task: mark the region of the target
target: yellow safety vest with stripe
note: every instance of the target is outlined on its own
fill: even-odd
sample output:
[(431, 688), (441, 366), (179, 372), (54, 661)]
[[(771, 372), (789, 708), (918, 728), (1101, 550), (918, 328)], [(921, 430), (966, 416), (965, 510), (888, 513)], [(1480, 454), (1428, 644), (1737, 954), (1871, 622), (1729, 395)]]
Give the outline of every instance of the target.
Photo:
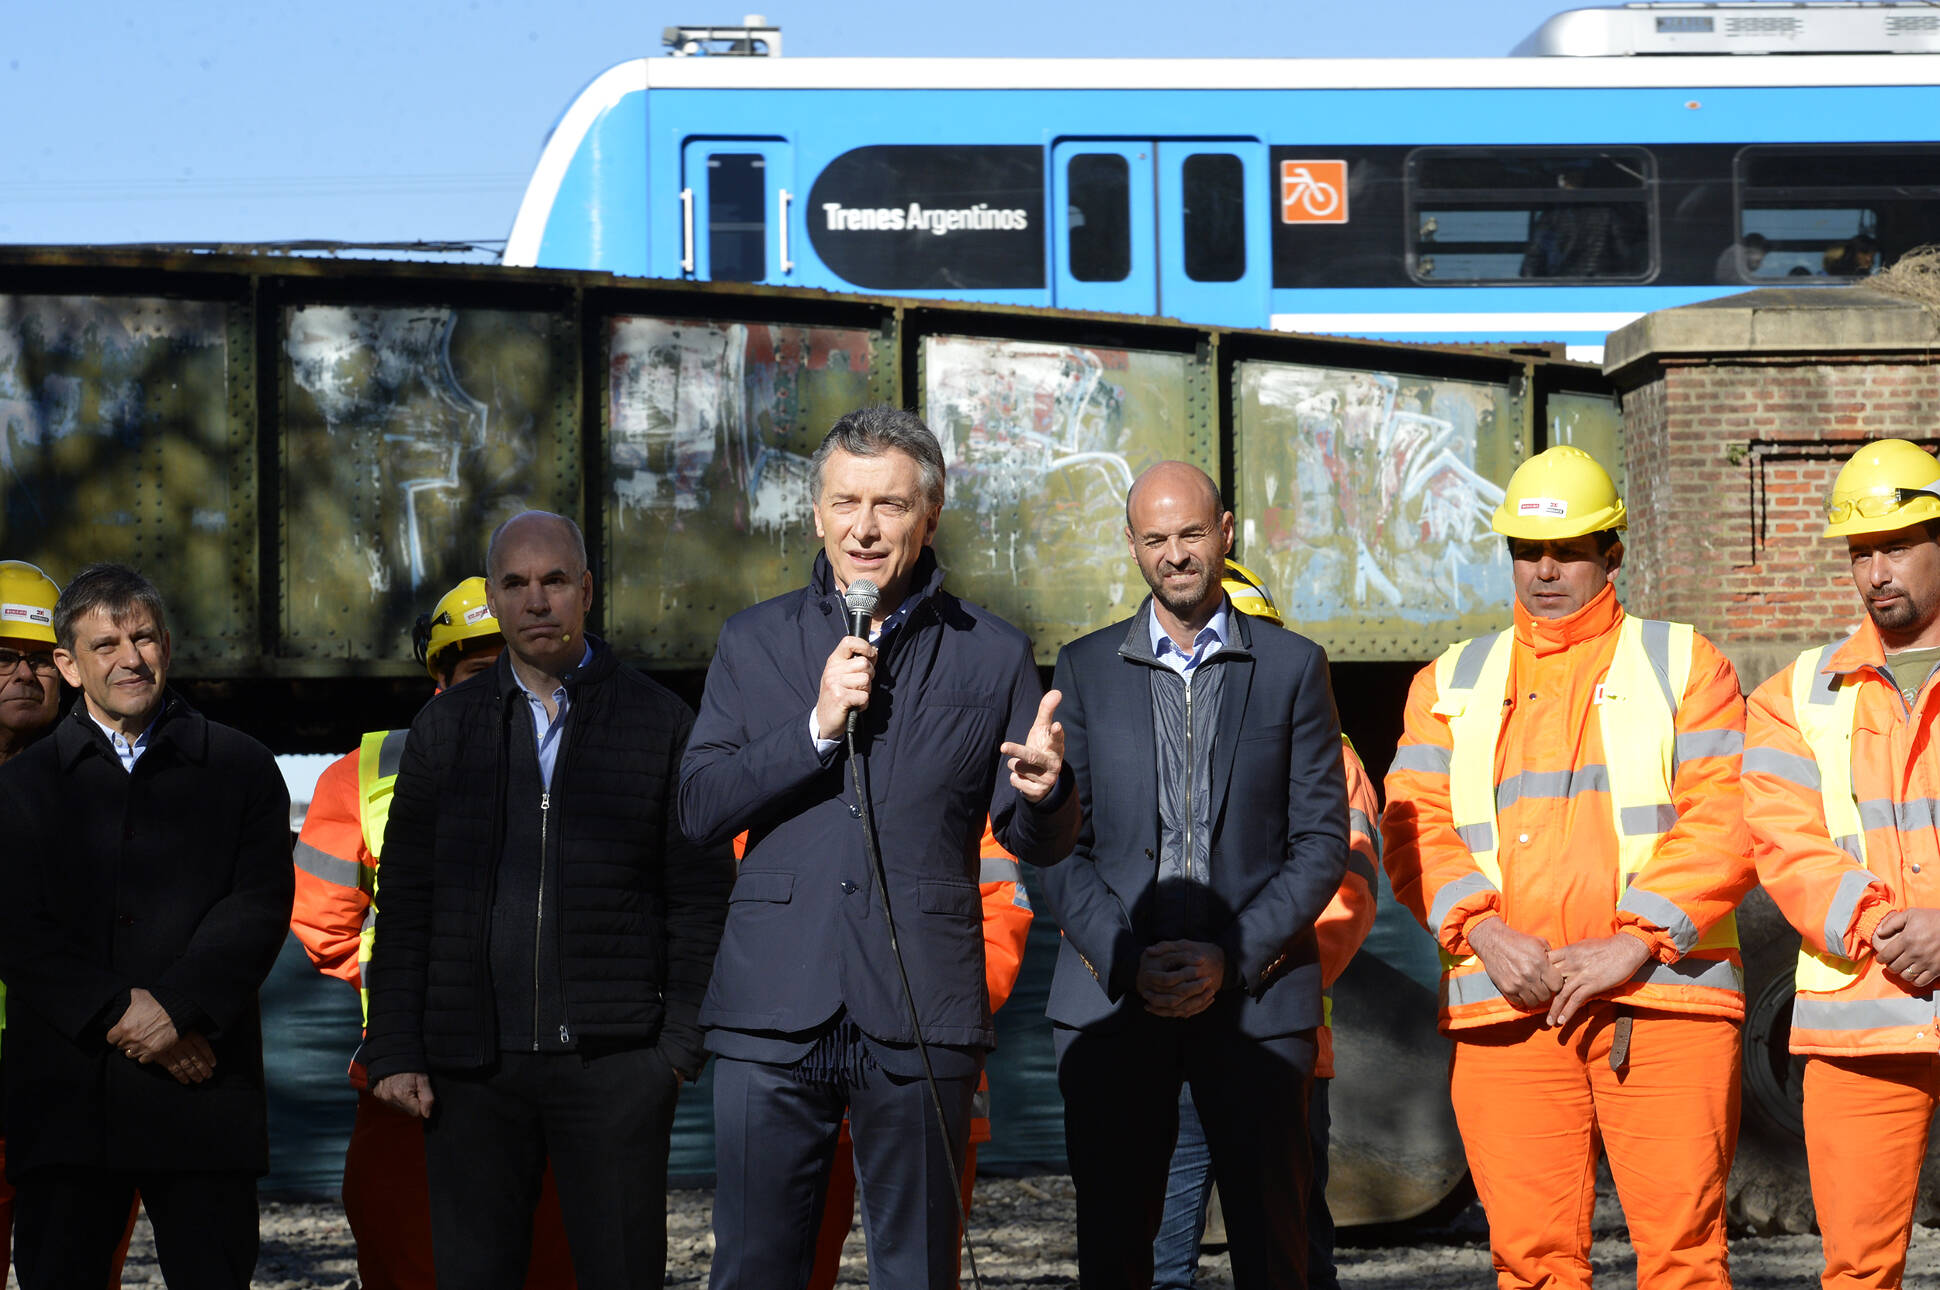
[[(359, 743), (358, 782), (361, 829), (365, 846), (374, 863), (379, 859), (395, 784), (408, 730), (368, 732)], [(371, 903), (366, 911), (361, 930), (358, 956), (361, 1006), (367, 1027), (369, 990), (367, 976), (375, 939), (377, 876), (374, 866), (368, 878)]]
[[(1820, 675), (1836, 646), (1803, 651), (1794, 664), (1792, 679), (1793, 706), (1800, 733), (1818, 765), (1825, 822), (1832, 840), (1863, 868), (1867, 867), (1865, 831), (1852, 781), (1850, 753), (1860, 685), (1850, 677)], [(1862, 972), (1860, 963), (1834, 954), (1813, 952), (1803, 940), (1795, 973), (1796, 989), (1803, 991), (1832, 992), (1852, 983)]]
[[(1676, 767), (1675, 715), (1691, 672), (1694, 632), (1690, 625), (1638, 618), (1625, 613), (1596, 712), (1604, 748), (1614, 835), (1618, 842), (1617, 896), (1620, 902), (1676, 819), (1672, 788)], [(1500, 889), (1495, 768), (1514, 645), (1513, 632), (1503, 631), (1451, 646), (1436, 663), (1438, 699), (1432, 711), (1448, 720), (1454, 744), (1450, 759), (1450, 803), (1454, 826), (1487, 881)], [(1696, 941), (1695, 950), (1738, 949), (1735, 914), (1726, 916)], [(1444, 972), (1477, 964), (1475, 956), (1457, 956), (1441, 951)], [(1647, 962), (1642, 979), (1653, 979), (1665, 965)], [(1682, 973), (1667, 981), (1683, 984)]]

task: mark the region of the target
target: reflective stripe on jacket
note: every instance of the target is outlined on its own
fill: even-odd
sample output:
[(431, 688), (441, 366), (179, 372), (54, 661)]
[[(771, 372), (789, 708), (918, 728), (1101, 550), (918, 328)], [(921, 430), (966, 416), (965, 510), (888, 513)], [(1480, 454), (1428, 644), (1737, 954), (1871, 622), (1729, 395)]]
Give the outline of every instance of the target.
[(1504, 999), (1470, 950), (1467, 930), (1490, 915), (1557, 947), (1622, 931), (1642, 938), (1653, 956), (1613, 999), (1667, 1011), (1742, 1017), (1744, 993), (1732, 911), (1754, 880), (1739, 800), (1743, 705), (1733, 667), (1710, 643), (1686, 628), (1631, 619), (1607, 586), (1591, 603), (1563, 620), (1538, 620), (1516, 605), (1514, 632), (1461, 643), (1417, 676), (1410, 691), (1403, 738), (1387, 781), (1386, 863), (1397, 896), (1435, 937), (1445, 957), (1440, 1020), (1445, 1030), (1491, 1024), (1528, 1015)]
[(1323, 1023), (1317, 1033), (1316, 1078), (1333, 1077), (1333, 986), (1368, 935), (1376, 915), (1376, 870), (1380, 863), (1379, 804), (1375, 786), (1356, 750), (1343, 738), (1343, 761), (1349, 805), (1349, 853), (1340, 888), (1315, 923), (1323, 985)]
[[(377, 866), (391, 796), (407, 730), (366, 733), (357, 749), (334, 762), (320, 775), (294, 852), (295, 894), (290, 927), (320, 972), (345, 980), (357, 987), (366, 1021), (369, 1000), (364, 977), (374, 941)], [(352, 1083), (362, 1086), (361, 1072), (353, 1062)]]
[(1881, 919), (1895, 908), (1940, 905), (1940, 837), (1934, 817), (1940, 806), (1940, 763), (1933, 757), (1935, 687), (1926, 685), (1911, 710), (1884, 669), (1888, 661), (1870, 620), (1846, 641), (1811, 650), (1759, 687), (1750, 700), (1745, 764), (1745, 805), (1760, 881), (1803, 939), (1790, 1041), (1794, 1053), (1840, 1056), (1936, 1052), (1936, 1005), (1931, 996), (1890, 975), (1873, 954), (1869, 939)]

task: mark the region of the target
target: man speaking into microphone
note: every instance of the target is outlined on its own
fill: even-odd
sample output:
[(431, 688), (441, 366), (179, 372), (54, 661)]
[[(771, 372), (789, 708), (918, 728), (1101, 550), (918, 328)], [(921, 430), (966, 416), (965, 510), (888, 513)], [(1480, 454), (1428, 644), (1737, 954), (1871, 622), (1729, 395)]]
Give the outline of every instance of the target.
[[(965, 1151), (971, 1097), (994, 1037), (985, 990), (978, 853), (986, 814), (1004, 848), (1026, 862), (1055, 863), (1075, 845), (1080, 815), (1063, 762), (1056, 692), (1042, 694), (1028, 638), (1005, 622), (947, 592), (931, 546), (944, 502), (944, 458), (933, 433), (911, 413), (878, 406), (842, 416), (811, 460), (815, 531), (825, 545), (806, 587), (739, 612), (723, 627), (682, 768), (678, 812), (690, 839), (707, 846), (750, 833), (701, 1018), (716, 1065), (715, 1290), (789, 1290), (808, 1283), (829, 1166), (845, 1111), (850, 1119), (873, 1286), (949, 1288), (956, 1283), (960, 1215), (955, 1167)], [(871, 825), (881, 869), (866, 840)]]

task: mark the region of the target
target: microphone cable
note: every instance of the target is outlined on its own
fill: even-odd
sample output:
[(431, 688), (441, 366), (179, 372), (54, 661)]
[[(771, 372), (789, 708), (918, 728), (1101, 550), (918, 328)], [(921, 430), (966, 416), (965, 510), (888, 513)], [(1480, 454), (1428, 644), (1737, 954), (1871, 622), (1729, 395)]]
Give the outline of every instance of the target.
[[(850, 710), (846, 733), (851, 779), (856, 797), (855, 815), (861, 820), (866, 853), (874, 879), (876, 893), (882, 907), (892, 955), (896, 965), (926, 1085), (934, 1111), (949, 1177), (950, 1193), (953, 1198), (961, 1193), (962, 1175), (952, 1144), (947, 1120), (898, 939), (887, 889), (885, 869), (878, 844), (871, 803), (866, 787), (856, 732), (856, 709)], [(972, 1286), (984, 1290), (969, 1231), (970, 1206), (967, 1199), (961, 1204), (961, 1245), (967, 1257)]]

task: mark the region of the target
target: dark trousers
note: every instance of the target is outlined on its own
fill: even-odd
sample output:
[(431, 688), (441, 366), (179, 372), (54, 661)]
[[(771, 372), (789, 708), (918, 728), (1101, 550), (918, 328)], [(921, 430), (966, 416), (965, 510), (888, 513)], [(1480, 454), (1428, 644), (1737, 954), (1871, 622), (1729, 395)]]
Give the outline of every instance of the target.
[(31, 1172), (16, 1182), (14, 1206), (14, 1264), (22, 1290), (68, 1290), (112, 1284), (115, 1259), (137, 1191), (150, 1218), (160, 1268), (166, 1283), (175, 1290), (248, 1290), (258, 1255), (259, 1230), (255, 1175), (246, 1172), (126, 1171), (51, 1166)]
[(1057, 1029), (1058, 1079), (1065, 1103), (1067, 1153), (1077, 1196), (1077, 1232), (1081, 1290), (1147, 1290), (1154, 1282), (1153, 1242), (1160, 1229), (1182, 1085), (1190, 1087), (1220, 1190), (1236, 1286), (1241, 1290), (1304, 1290), (1308, 1283), (1307, 1208), (1314, 1174), (1308, 1108), (1316, 1050), (1312, 1031), (1262, 1040), (1241, 1035), (1234, 1022), (1239, 1000), (1226, 995), (1205, 1012), (1185, 1020), (1161, 1019), (1139, 1010), (1096, 1030)]
[(633, 1290), (664, 1285), (666, 1257), (665, 1203), (667, 1158), (678, 1082), (672, 1069), (656, 1048), (637, 1048), (597, 1055), (505, 1053), (488, 1073), (433, 1073), (434, 1111), (424, 1135), (430, 1197), (434, 1263), (439, 1285), (475, 1290), (518, 1290), (524, 1283), (530, 1258), (534, 1214), (548, 1157), (552, 1166), (576, 1280), (580, 1290)]
[[(962, 1203), (926, 1082), (872, 1069), (847, 1087), (802, 1083), (787, 1066), (716, 1057), (714, 1071), (717, 1178), (714, 1217), (716, 1245), (710, 1281), (711, 1290), (799, 1290), (809, 1284), (832, 1157), (845, 1110), (849, 1116), (871, 1284), (874, 1290), (954, 1290)], [(952, 1150), (959, 1165), (964, 1159), (977, 1072), (937, 1080)]]
[[(1182, 1093), (1178, 1106), (1179, 1132), (1171, 1163), (1162, 1222), (1154, 1250), (1155, 1269), (1152, 1290), (1190, 1290), (1194, 1283), (1215, 1182), (1205, 1138), (1189, 1089)], [(1335, 1228), (1326, 1197), (1330, 1129), (1329, 1088), (1333, 1080), (1316, 1078), (1311, 1087), (1309, 1118), (1313, 1171), (1308, 1208), (1308, 1290), (1340, 1290), (1333, 1254)]]

